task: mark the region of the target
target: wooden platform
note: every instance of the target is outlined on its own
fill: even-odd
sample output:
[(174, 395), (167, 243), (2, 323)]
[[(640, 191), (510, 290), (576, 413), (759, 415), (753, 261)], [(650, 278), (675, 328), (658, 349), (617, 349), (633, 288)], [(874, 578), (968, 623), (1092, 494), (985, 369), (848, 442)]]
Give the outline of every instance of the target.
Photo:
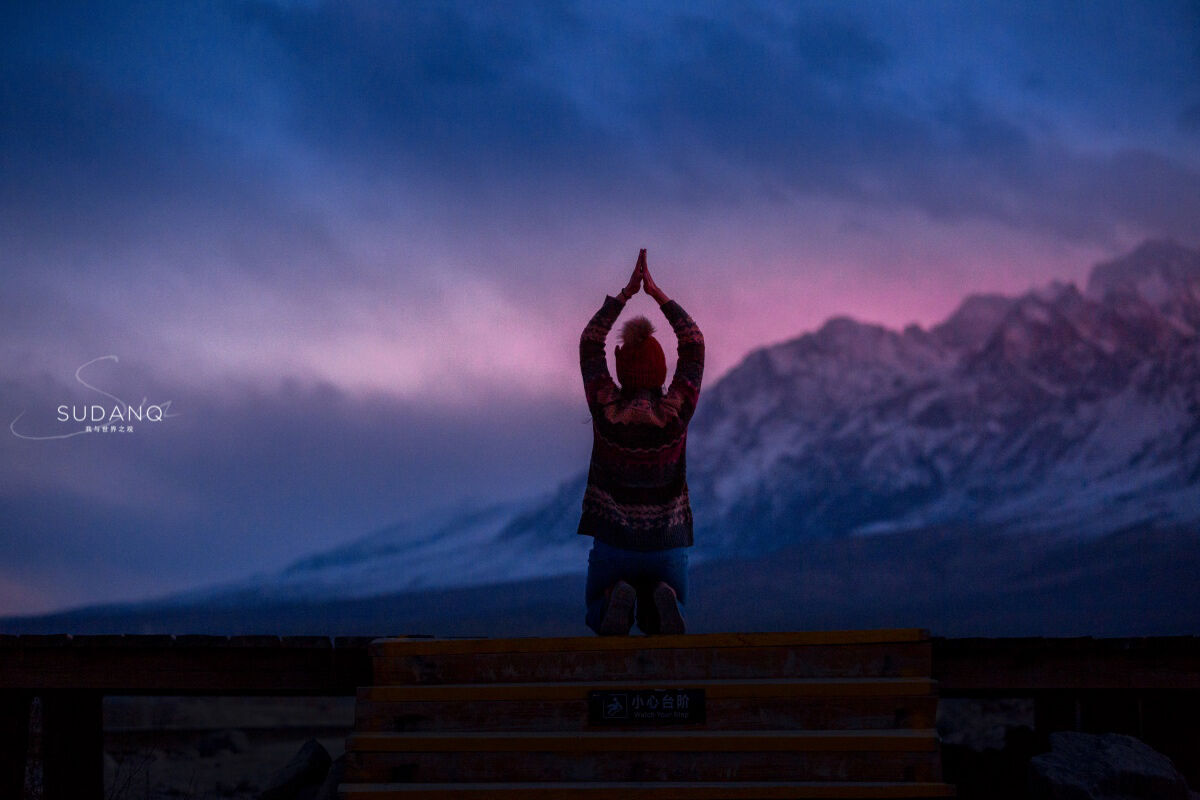
[(942, 782), (936, 729), (937, 684), (931, 677), (932, 649), (928, 631), (917, 629), (752, 634), (504, 639), (377, 639), (369, 645), (374, 685), (358, 688), (355, 731), (347, 740), (347, 775), (338, 792), (344, 800), (399, 798), (637, 798), (952, 798), (954, 788)]

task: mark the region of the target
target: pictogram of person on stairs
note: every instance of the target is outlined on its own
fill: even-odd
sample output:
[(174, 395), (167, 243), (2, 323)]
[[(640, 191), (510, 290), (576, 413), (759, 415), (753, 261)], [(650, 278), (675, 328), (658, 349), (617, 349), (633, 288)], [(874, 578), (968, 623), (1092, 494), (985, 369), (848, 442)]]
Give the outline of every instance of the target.
[[(686, 434), (699, 397), (704, 361), (704, 341), (699, 327), (677, 302), (668, 298), (651, 276), (643, 248), (627, 285), (614, 297), (609, 295), (584, 329), (580, 341), (580, 366), (593, 429), (593, 445), (578, 534), (593, 536), (585, 592), (587, 625), (600, 635), (627, 635), (636, 617), (638, 627), (647, 634), (681, 634), (686, 630), (682, 609), (687, 597), (687, 548), (693, 544), (693, 521), (686, 479)], [(679, 347), (675, 374), (665, 392), (666, 361), (651, 322), (644, 315), (630, 319), (622, 326), (621, 343), (615, 349), (618, 386), (609, 373), (605, 351), (606, 338), (625, 304), (641, 288), (655, 300), (675, 333)]]

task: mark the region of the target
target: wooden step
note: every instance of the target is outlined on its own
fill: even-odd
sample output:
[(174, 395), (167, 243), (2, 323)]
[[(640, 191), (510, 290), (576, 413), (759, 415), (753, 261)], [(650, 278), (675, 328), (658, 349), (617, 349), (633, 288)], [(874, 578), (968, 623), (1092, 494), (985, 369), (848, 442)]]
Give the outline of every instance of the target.
[(659, 680), (668, 675), (671, 681), (764, 678), (895, 677), (928, 677), (931, 672), (932, 647), (924, 629), (890, 629), (871, 631), (826, 631), (793, 633), (723, 634), (639, 637), (580, 637), (512, 639), (379, 639), (370, 644), (375, 685), (414, 684), (628, 680)]
[(924, 641), (929, 639), (929, 630), (920, 628), (752, 633), (728, 633), (643, 636), (515, 637), (511, 638), (465, 637), (436, 638), (419, 636), (409, 637), (386, 637), (373, 640), (368, 647), (371, 656), (406, 655), (415, 652), (431, 654), (498, 652), (545, 652), (706, 648), (721, 647), (763, 647), (787, 645), (833, 645), (890, 642)]
[[(347, 741), (347, 776), (339, 791), (343, 800), (370, 798), (587, 798), (620, 800), (794, 798), (952, 798), (954, 788), (942, 783), (936, 730), (937, 682), (931, 679), (932, 646), (926, 629), (874, 630), (662, 636), (483, 639), (386, 638), (370, 644), (374, 687), (359, 687), (355, 732)], [(686, 712), (655, 699), (672, 695), (690, 700)], [(620, 712), (620, 723), (605, 716), (610, 706)]]
[[(932, 728), (936, 721), (936, 683), (929, 678), (855, 678), (851, 679), (787, 679), (671, 681), (670, 689), (704, 689), (707, 707), (706, 721), (685, 727), (701, 727), (712, 730), (777, 730)], [(588, 729), (588, 693), (596, 690), (627, 691), (664, 687), (663, 682), (611, 681), (578, 683), (457, 684), (360, 687), (356, 709), (356, 730), (361, 732), (466, 731), (579, 731)]]
[(903, 798), (907, 800), (929, 800), (955, 796), (953, 787), (945, 783), (861, 782), (788, 782), (771, 781), (767, 782), (620, 782), (571, 783), (555, 782), (439, 784), (409, 783), (342, 784), (338, 789), (341, 800), (463, 800), (470, 798), (505, 800), (576, 800), (730, 800), (886, 800)]
[(410, 734), (357, 733), (348, 738), (347, 780), (360, 782), (533, 781), (657, 780), (661, 781), (804, 780), (935, 781), (931, 755), (938, 747), (933, 729), (905, 730), (877, 731), (592, 731), (567, 735), (555, 732), (435, 733)]
[(705, 731), (669, 732), (651, 731), (592, 731), (569, 735), (552, 732), (432, 733), (412, 734), (380, 733), (354, 733), (347, 740), (351, 750), (391, 752), (471, 752), (494, 751), (582, 752), (589, 751), (646, 752), (689, 750), (709, 752), (726, 751), (786, 751), (871, 750), (926, 751), (937, 749), (936, 731), (928, 728), (878, 731)]

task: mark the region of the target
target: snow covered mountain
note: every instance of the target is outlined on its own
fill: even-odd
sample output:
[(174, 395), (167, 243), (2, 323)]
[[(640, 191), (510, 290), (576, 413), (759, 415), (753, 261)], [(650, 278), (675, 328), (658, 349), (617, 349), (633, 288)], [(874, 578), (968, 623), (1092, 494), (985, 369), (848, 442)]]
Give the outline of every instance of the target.
[(1200, 518), (1200, 253), (1169, 242), (1147, 242), (1125, 257), (1095, 266), (1085, 292), (1059, 283), (1016, 297), (969, 297), (949, 319), (927, 331), (914, 326), (898, 332), (845, 319), (830, 320), (819, 331), (751, 354), (705, 395), (690, 433), (689, 480), (705, 539), (724, 549), (761, 549), (799, 538), (957, 525), (1093, 536), (1133, 525), (1189, 524)]
[(238, 606), (253, 602), (336, 599), (368, 597), (391, 592), (477, 585), (506, 580), (516, 581), (576, 572), (584, 562), (590, 541), (572, 533), (553, 540), (541, 534), (538, 520), (546, 518), (548, 508), (566, 515), (573, 499), (578, 507), (583, 491), (582, 482), (575, 493), (563, 488), (534, 498), (479, 507), (446, 508), (436, 513), (408, 519), (338, 547), (296, 560), (282, 571), (257, 573), (246, 578), (172, 594), (152, 602), (166, 606), (196, 604)]
[[(1126, 528), (1200, 525), (1200, 252), (1169, 242), (1147, 242), (1128, 255), (1095, 267), (1085, 290), (1057, 283), (1014, 298), (990, 295), (968, 297), (948, 319), (928, 331), (914, 325), (898, 332), (842, 317), (830, 320), (816, 332), (754, 351), (720, 380), (705, 387), (689, 433), (689, 482), (697, 524), (695, 560), (757, 555), (807, 539), (913, 530), (936, 526), (1092, 537)], [(575, 534), (586, 475), (582, 472), (541, 497), (406, 522), (343, 546), (296, 562), (283, 571), (173, 596), (176, 602), (367, 596), (392, 591), (507, 581), (585, 569), (588, 540)]]

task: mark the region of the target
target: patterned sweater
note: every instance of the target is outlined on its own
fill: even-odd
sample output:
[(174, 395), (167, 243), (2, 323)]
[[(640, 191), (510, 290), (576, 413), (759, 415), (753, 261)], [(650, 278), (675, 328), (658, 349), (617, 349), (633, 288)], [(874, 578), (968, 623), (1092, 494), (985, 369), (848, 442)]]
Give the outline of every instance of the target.
[(622, 391), (610, 377), (605, 352), (605, 340), (625, 304), (621, 299), (609, 296), (585, 328), (580, 339), (580, 362), (585, 391), (593, 422), (593, 447), (578, 533), (592, 536), (618, 548), (646, 551), (693, 545), (693, 522), (686, 480), (686, 429), (696, 407), (703, 373), (704, 343), (700, 329), (678, 303), (671, 299), (660, 307), (673, 328), (678, 341), (678, 359), (675, 374), (665, 394), (660, 390)]

